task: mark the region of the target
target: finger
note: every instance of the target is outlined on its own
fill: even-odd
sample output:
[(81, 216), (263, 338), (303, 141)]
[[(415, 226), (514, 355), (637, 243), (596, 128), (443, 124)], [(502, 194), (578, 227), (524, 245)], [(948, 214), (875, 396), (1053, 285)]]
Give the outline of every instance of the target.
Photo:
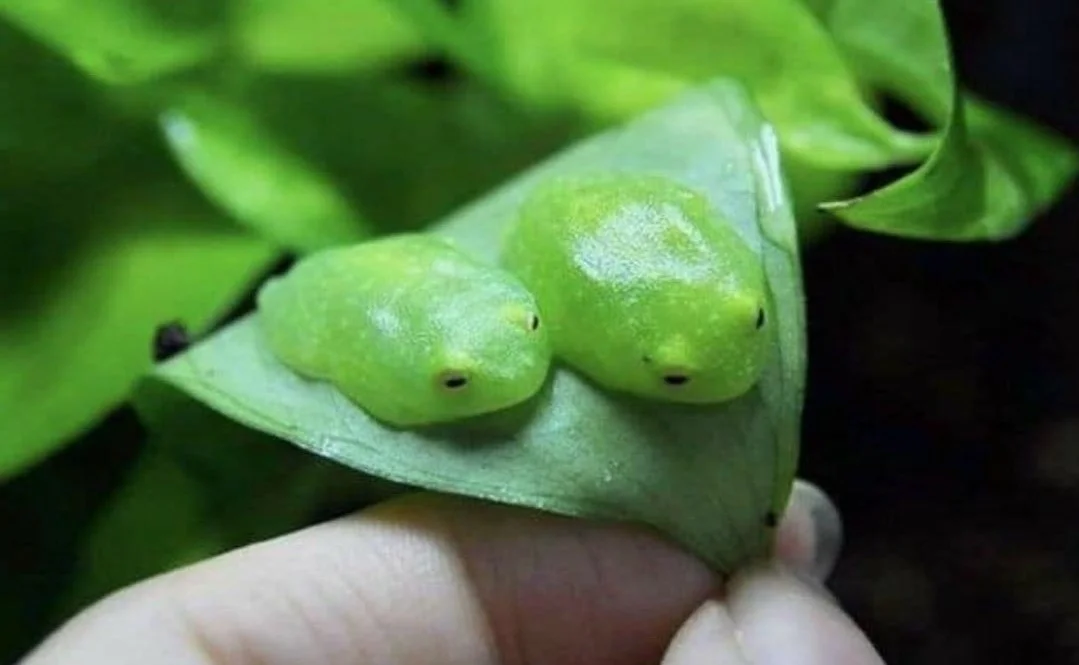
[(705, 602), (678, 631), (662, 661), (662, 665), (752, 665), (745, 653), (738, 629), (724, 604), (717, 600), (712, 599)]
[[(757, 569), (737, 577), (729, 585), (725, 604), (715, 600), (705, 602), (680, 629), (664, 657), (664, 665), (730, 664), (737, 665), (780, 663), (836, 663), (867, 664), (881, 662), (863, 635), (831, 602), (831, 597), (819, 584), (830, 574), (840, 550), (842, 531), (839, 515), (831, 501), (816, 486), (797, 480), (786, 513), (777, 532), (776, 554), (783, 564), (798, 572), (797, 577), (778, 568)], [(795, 630), (806, 627), (808, 635), (783, 635), (783, 630)]]
[(776, 545), (777, 557), (801, 574), (815, 580), (823, 582), (831, 574), (842, 546), (842, 523), (837, 509), (828, 497), (817, 487), (804, 481), (796, 480), (788, 507), (777, 534)]
[(882, 660), (866, 637), (854, 623), (833, 601), (831, 596), (816, 582), (802, 579), (776, 565), (750, 571), (735, 578), (730, 586), (727, 601), (730, 613), (742, 636), (742, 643), (751, 661), (757, 665), (880, 665)]
[(157, 664), (268, 665), (315, 662), (328, 664), (521, 663), (656, 664), (681, 622), (716, 589), (716, 579), (699, 561), (643, 529), (591, 523), (459, 499), (429, 496), (391, 503), (372, 511), (248, 548), (142, 584), (121, 593), (71, 622), (30, 658), (26, 665), (78, 662), (87, 665)]
[[(323, 662), (351, 662), (356, 654), (401, 652), (396, 662), (427, 662), (433, 653), (443, 663), (447, 654), (460, 654), (468, 662), (484, 662), (516, 644), (521, 651), (561, 649), (587, 655), (575, 641), (589, 641), (588, 649), (617, 656), (638, 654), (651, 663), (650, 651), (660, 649), (679, 621), (714, 581), (700, 565), (657, 539), (625, 527), (607, 527), (463, 501), (429, 498), (416, 502), (396, 504), (247, 549), (140, 586), (115, 597), (65, 628), (35, 655), (35, 665), (77, 649), (88, 663), (97, 648), (103, 662), (149, 662), (273, 663), (311, 660), (317, 651)], [(799, 510), (780, 525), (780, 542), (801, 543), (790, 552), (805, 554), (810, 510)], [(430, 639), (393, 647), (393, 633), (431, 635)], [(628, 642), (620, 637), (625, 626), (644, 626)], [(643, 578), (631, 573), (642, 565), (653, 570)], [(793, 508), (803, 495), (795, 491)], [(536, 583), (549, 578), (553, 586)]]
[(775, 565), (752, 570), (736, 577), (729, 586), (724, 605), (714, 600), (706, 602), (679, 631), (663, 661), (664, 665), (882, 665), (882, 660), (862, 632), (813, 582), (807, 582)]

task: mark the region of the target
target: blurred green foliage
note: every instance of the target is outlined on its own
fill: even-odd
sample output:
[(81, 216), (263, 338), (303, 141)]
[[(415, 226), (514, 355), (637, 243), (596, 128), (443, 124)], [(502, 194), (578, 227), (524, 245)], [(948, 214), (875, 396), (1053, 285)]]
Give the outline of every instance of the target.
[[(829, 206), (844, 222), (876, 232), (949, 241), (999, 239), (1018, 233), (1061, 192), (1076, 170), (1076, 153), (1049, 132), (964, 94), (954, 74), (947, 37), (936, 0), (650, 0), (579, 2), (564, 0), (314, 0), (0, 0), (0, 479), (20, 481), (32, 466), (74, 441), (130, 398), (134, 384), (151, 366), (150, 344), (157, 324), (180, 319), (197, 337), (223, 321), (278, 258), (371, 234), (421, 227), (577, 137), (636, 115), (693, 85), (721, 75), (743, 79), (777, 130), (806, 235), (821, 228), (817, 204), (847, 196), (860, 173), (892, 166), (918, 167), (887, 188)], [(259, 512), (182, 462), (184, 447), (153, 440), (112, 501), (95, 514), (73, 586), (35, 602), (72, 608), (126, 582), (201, 555), (302, 524), (326, 501), (359, 496), (312, 470), (309, 489)], [(203, 439), (214, 467), (251, 470), (244, 483), (258, 484), (294, 462), (275, 460), (249, 467), (233, 458), (248, 435), (222, 421), (168, 438)], [(923, 117), (933, 131), (916, 135), (890, 126), (875, 111), (881, 93), (900, 99)], [(0, 591), (0, 616), (18, 616), (19, 596)], [(18, 628), (22, 647), (47, 624)], [(214, 526), (208, 514), (242, 515)]]

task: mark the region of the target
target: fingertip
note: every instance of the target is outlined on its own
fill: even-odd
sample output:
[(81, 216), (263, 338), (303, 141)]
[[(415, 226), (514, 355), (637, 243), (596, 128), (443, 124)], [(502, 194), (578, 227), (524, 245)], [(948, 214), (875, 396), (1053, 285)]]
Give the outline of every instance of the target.
[(732, 665), (751, 665), (750, 661), (746, 658), (738, 629), (724, 605), (716, 600), (709, 600), (699, 607), (683, 625), (676, 634), (663, 658), (662, 665), (699, 665), (721, 663)]
[(864, 634), (838, 606), (827, 592), (815, 581), (802, 579), (794, 573), (775, 564), (749, 570), (735, 577), (729, 585), (728, 606), (730, 615), (741, 637), (741, 643), (750, 662), (756, 665), (883, 665), (883, 661)]
[(798, 479), (793, 488), (787, 510), (778, 528), (776, 539), (776, 556), (787, 565), (806, 577), (819, 581), (826, 580), (833, 570), (842, 546), (843, 530), (840, 515), (833, 502), (817, 486)]

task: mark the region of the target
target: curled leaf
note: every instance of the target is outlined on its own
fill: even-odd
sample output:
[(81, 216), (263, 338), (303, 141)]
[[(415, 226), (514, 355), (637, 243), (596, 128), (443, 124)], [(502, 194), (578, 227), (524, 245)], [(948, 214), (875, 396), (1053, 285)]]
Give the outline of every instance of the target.
[(824, 208), (852, 226), (882, 233), (940, 240), (999, 240), (1021, 232), (1036, 214), (1047, 206), (1063, 191), (1079, 169), (1079, 154), (1062, 139), (1018, 117), (962, 95), (955, 71), (944, 21), (937, 0), (881, 0), (877, 2), (834, 0), (814, 6), (861, 76), (880, 89), (905, 101), (930, 121), (943, 126), (943, 137), (933, 154), (914, 173), (861, 197), (825, 204)]
[(253, 315), (155, 369), (152, 386), (167, 385), (242, 423), (372, 475), (408, 485), (593, 519), (619, 520), (650, 524), (725, 573), (770, 551), (772, 524), (785, 505), (795, 471), (805, 363), (803, 302), (794, 223), (779, 163), (776, 139), (741, 86), (721, 80), (628, 125), (579, 144), (434, 227), (481, 260), (496, 262), (502, 232), (537, 181), (554, 175), (620, 172), (660, 174), (699, 191), (751, 246), (763, 265), (774, 308), (774, 326), (768, 329), (770, 358), (759, 383), (742, 397), (719, 405), (695, 406), (645, 401), (602, 390), (563, 367), (555, 368), (542, 394), (522, 408), (446, 426), (403, 431), (381, 425), (327, 384), (303, 380), (285, 368), (269, 350)]

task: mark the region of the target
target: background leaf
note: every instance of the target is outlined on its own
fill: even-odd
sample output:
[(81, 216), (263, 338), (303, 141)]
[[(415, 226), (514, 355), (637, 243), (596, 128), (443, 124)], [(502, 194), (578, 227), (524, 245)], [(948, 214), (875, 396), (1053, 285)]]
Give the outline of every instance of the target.
[(233, 422), (159, 387), (145, 386), (139, 400), (140, 417), (155, 433), (138, 462), (80, 544), (72, 585), (55, 610), (57, 623), (109, 593), (140, 580), (257, 541), (281, 535), (333, 515), (355, 509), (403, 491), (391, 483), (367, 477), (287, 445), (264, 434)]
[(507, 174), (524, 168), (562, 144), (579, 129), (571, 119), (540, 115), (509, 106), (475, 84), (460, 79), (452, 84), (416, 80), (409, 75), (386, 73), (368, 76), (324, 76), (317, 79), (271, 76), (255, 76), (225, 93), (259, 123), (264, 133), (304, 163), (319, 165), (359, 214), (379, 232), (421, 228), (500, 181)]
[[(137, 376), (151, 366), (151, 343), (156, 325), (179, 318), (197, 332), (226, 311), (276, 254), (266, 243), (233, 229), (184, 188), (151, 178), (110, 193), (84, 193), (81, 198), (60, 201), (51, 209), (14, 210), (4, 214), (8, 221), (0, 226), (0, 300), (6, 303), (0, 315), (0, 412), (20, 415), (0, 420), (0, 478), (16, 473), (97, 420), (103, 413), (125, 399)], [(36, 272), (49, 267), (42, 277)]]
[(229, 4), (213, 0), (186, 0), (180, 3), (161, 0), (47, 0), (3, 0), (0, 4), (0, 15), (57, 50), (91, 76), (110, 83), (132, 83), (145, 81), (192, 67), (214, 57), (223, 33), (223, 15)]
[(436, 227), (484, 260), (496, 261), (500, 232), (537, 179), (554, 174), (619, 171), (664, 174), (702, 191), (760, 254), (777, 312), (772, 330), (774, 358), (757, 387), (736, 401), (705, 407), (652, 403), (604, 393), (564, 368), (556, 370), (548, 390), (530, 406), (456, 426), (419, 431), (399, 431), (382, 426), (326, 384), (304, 381), (278, 363), (264, 344), (254, 318), (245, 319), (157, 369), (156, 377), (231, 418), (373, 475), (403, 483), (590, 518), (643, 521), (668, 534), (726, 573), (770, 548), (768, 517), (784, 507), (795, 469), (804, 366), (803, 314), (795, 232), (771, 128), (763, 123), (740, 86), (719, 82), (631, 125), (581, 144)]
[(881, 233), (944, 240), (994, 240), (1013, 236), (1023, 230), (1034, 216), (1056, 198), (1079, 169), (1079, 155), (1059, 137), (991, 106), (961, 97), (943, 18), (936, 0), (885, 0), (870, 3), (853, 0), (834, 0), (814, 6), (852, 63), (866, 80), (909, 104), (929, 120), (944, 127), (944, 137), (931, 158), (910, 175), (868, 195), (827, 204), (827, 209), (852, 226)]
[(124, 483), (97, 517), (80, 547), (80, 553), (69, 589), (61, 600), (57, 612), (65, 619), (93, 601), (136, 581), (220, 553), (226, 549), (223, 537), (209, 518), (212, 507), (207, 500), (197, 478), (192, 477), (172, 459), (158, 451), (152, 451), (141, 458)]
[(910, 135), (892, 128), (872, 110), (834, 43), (810, 11), (794, 0), (701, 0), (608, 2), (467, 0), (461, 10), (473, 32), (482, 35), (499, 67), (502, 85), (532, 103), (584, 108), (602, 122), (622, 121), (668, 99), (688, 87), (716, 76), (736, 77), (750, 87), (769, 121), (776, 125), (784, 149), (811, 165), (840, 169), (873, 168), (919, 160), (932, 150), (933, 138)]
[(312, 164), (302, 160), (263, 128), (255, 116), (223, 99), (192, 92), (168, 108), (161, 117), (162, 128), (177, 160), (203, 191), (239, 221), (265, 237), (291, 249), (305, 251), (360, 241), (369, 235), (370, 229), (339, 192), (335, 184)]
[(138, 454), (139, 427), (133, 413), (121, 412), (105, 419), (99, 426), (44, 462), (0, 484), (0, 527), (7, 536), (0, 550), (0, 649), (0, 662), (13, 663), (51, 628), (50, 616), (71, 583), (77, 547), (98, 513), (111, 499)]
[(413, 25), (390, 0), (336, 0), (332, 2), (312, 2), (308, 0), (239, 0), (233, 13), (236, 48), (242, 61), (261, 71), (279, 73), (368, 71), (424, 54), (427, 45)]
[(413, 24), (430, 42), (455, 60), (475, 77), (486, 84), (498, 84), (497, 66), (492, 60), (492, 43), (488, 41), (489, 35), (478, 34), (467, 25), (459, 20), (460, 7), (450, 8), (450, 4), (437, 0), (395, 0), (397, 9), (412, 20)]
[(62, 173), (71, 173), (92, 164), (118, 137), (120, 123), (109, 114), (103, 95), (70, 64), (22, 32), (0, 20), (0, 186), (8, 200), (32, 186)]

